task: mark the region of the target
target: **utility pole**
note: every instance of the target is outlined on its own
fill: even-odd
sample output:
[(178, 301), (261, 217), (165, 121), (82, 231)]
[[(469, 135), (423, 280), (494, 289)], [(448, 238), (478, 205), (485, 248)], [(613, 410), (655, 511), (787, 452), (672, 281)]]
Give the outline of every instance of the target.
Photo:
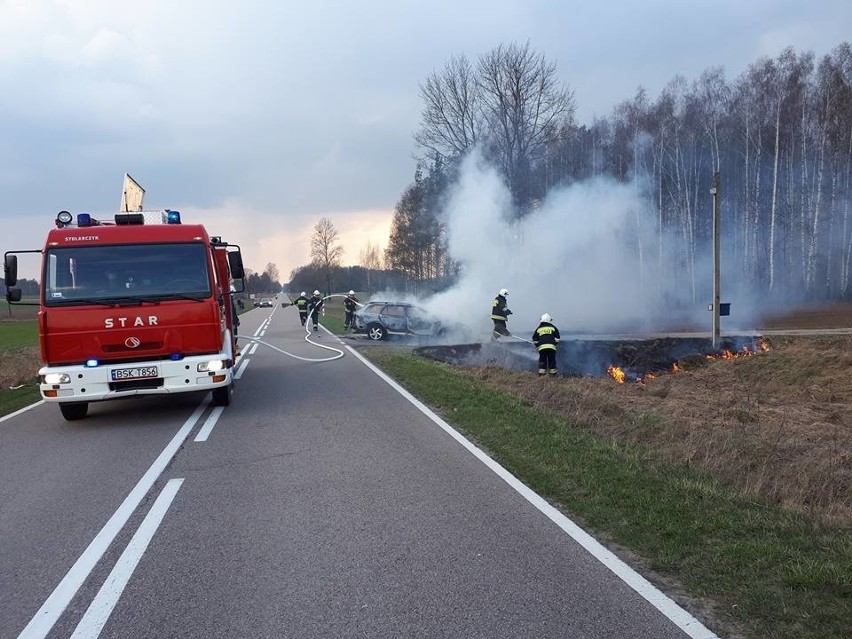
[(714, 173), (713, 186), (710, 191), (713, 197), (713, 302), (712, 313), (713, 317), (712, 322), (712, 344), (714, 349), (720, 348), (720, 296), (720, 221), (719, 208), (720, 186), (720, 172)]

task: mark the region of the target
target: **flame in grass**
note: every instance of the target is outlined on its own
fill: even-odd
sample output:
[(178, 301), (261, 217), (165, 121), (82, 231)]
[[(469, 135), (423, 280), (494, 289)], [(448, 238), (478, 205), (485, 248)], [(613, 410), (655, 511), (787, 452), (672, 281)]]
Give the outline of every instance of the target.
[[(765, 340), (761, 339), (753, 348), (748, 345), (744, 345), (740, 351), (734, 351), (727, 349), (718, 354), (712, 355), (705, 355), (706, 359), (712, 361), (725, 359), (730, 360), (752, 356), (769, 350), (769, 345)], [(607, 372), (617, 383), (624, 384), (627, 380), (627, 375), (623, 368), (613, 365), (607, 367)], [(642, 376), (635, 376), (631, 375), (631, 379), (640, 385), (647, 381), (655, 380), (657, 376), (653, 373), (649, 372)], [(671, 374), (683, 372), (683, 368), (676, 360), (672, 365)]]
[(619, 367), (613, 366), (615, 365), (610, 365), (607, 369), (608, 374), (619, 383), (622, 384), (625, 382), (625, 374), (624, 370)]
[(761, 339), (753, 350), (746, 344), (737, 352), (727, 349), (718, 354), (709, 355), (705, 355), (706, 359), (710, 361), (721, 360), (719, 359), (730, 360), (752, 356), (769, 350), (769, 346), (767, 342)]

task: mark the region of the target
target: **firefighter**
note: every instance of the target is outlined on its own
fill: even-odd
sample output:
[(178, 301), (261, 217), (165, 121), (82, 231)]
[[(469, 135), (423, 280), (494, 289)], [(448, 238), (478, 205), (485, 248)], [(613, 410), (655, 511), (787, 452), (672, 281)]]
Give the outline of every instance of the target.
[(355, 321), (354, 314), (357, 309), (358, 301), (353, 290), (350, 290), (344, 301), (345, 314), (344, 325), (345, 330), (355, 330)]
[(539, 354), (539, 362), (538, 375), (542, 377), (549, 373), (551, 377), (557, 376), (556, 360), (557, 346), (560, 340), (560, 334), (558, 328), (553, 325), (551, 316), (547, 313), (541, 315), (541, 322), (532, 335), (532, 341), (535, 345)]
[(302, 326), (305, 326), (307, 318), (308, 310), (309, 299), (308, 299), (305, 291), (301, 291), (300, 296), (293, 302), (297, 307), (299, 314), (300, 321)]
[(506, 307), (506, 298), (508, 295), (508, 290), (504, 288), (499, 291), (498, 296), (492, 301), (491, 318), (493, 320), (494, 326), (492, 337), (493, 340), (499, 339), (502, 336), (510, 336), (507, 326), (507, 322), (508, 316), (513, 312)]
[(312, 296), (308, 301), (308, 309), (311, 320), (313, 324), (313, 331), (318, 332), (318, 317), (321, 311), (324, 316), (324, 301), (319, 290), (315, 290), (312, 295)]

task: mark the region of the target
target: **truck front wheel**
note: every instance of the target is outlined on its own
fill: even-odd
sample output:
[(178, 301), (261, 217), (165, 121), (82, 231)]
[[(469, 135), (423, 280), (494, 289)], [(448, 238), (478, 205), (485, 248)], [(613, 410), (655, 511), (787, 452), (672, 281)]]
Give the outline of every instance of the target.
[(231, 404), (231, 400), (234, 388), (233, 381), (227, 386), (216, 388), (212, 390), (212, 402), (214, 406), (228, 406)]
[(71, 421), (82, 419), (87, 415), (88, 407), (88, 402), (76, 402), (74, 403), (60, 403), (59, 405), (61, 413), (66, 420)]

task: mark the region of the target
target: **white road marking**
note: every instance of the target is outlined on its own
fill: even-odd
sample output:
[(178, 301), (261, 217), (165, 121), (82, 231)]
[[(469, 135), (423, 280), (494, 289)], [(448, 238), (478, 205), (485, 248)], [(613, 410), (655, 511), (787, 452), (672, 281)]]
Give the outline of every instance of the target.
[(99, 636), (128, 582), (175, 497), (183, 482), (184, 478), (176, 478), (168, 481), (98, 592), (72, 635), (70, 639), (95, 639)]
[(224, 407), (219, 407), (213, 408), (213, 410), (194, 439), (195, 442), (202, 442), (206, 441), (224, 410)]
[(234, 379), (240, 379), (247, 366), (251, 360), (250, 358), (243, 358), (237, 370), (234, 375)]
[(200, 404), (182, 426), (111, 517), (53, 591), (20, 634), (18, 639), (42, 639), (46, 637), (95, 566), (188, 436), (211, 400), (208, 395)]
[(654, 586), (562, 513), (548, 503), (427, 407), (415, 397), (364, 357), (349, 346), (344, 347), (431, 420), (452, 437), (559, 527), (600, 562), (693, 639), (720, 639), (697, 619)]
[(5, 421), (25, 412), (40, 405), (46, 403), (43, 399), (36, 402), (7, 415), (0, 417), (0, 422)]
[(257, 350), (259, 346), (259, 345), (256, 341), (251, 347), (249, 351), (248, 350), (248, 355), (254, 355)]

